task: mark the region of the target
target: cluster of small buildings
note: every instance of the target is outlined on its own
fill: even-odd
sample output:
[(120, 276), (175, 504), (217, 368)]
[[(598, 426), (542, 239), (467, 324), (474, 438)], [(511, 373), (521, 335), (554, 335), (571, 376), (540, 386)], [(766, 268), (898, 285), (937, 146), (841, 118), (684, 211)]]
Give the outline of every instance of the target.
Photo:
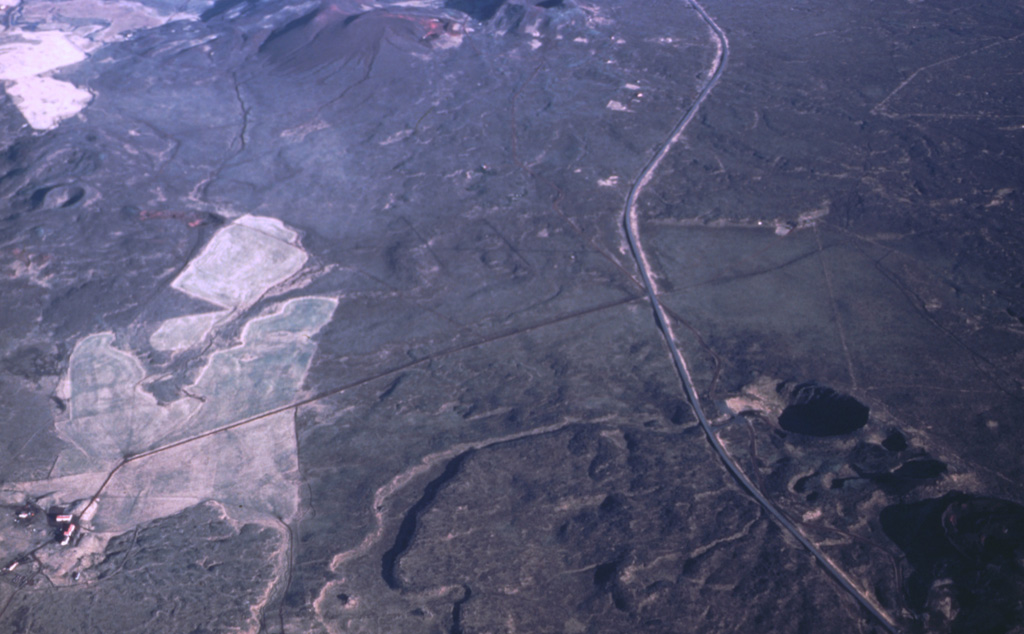
[(55, 521), (57, 525), (56, 539), (60, 545), (65, 546), (69, 545), (79, 528), (75, 516), (71, 514), (60, 514), (55, 517)]

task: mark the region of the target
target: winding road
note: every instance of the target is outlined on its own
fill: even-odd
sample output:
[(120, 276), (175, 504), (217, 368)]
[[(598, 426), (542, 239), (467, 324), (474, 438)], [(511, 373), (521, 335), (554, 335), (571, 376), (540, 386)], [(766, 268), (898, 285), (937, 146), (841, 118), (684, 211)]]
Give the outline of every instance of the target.
[(652, 268), (639, 236), (638, 200), (664, 159), (681, 138), (701, 107), (723, 75), (730, 53), (729, 41), (724, 31), (696, 0), (686, 0), (712, 32), (717, 49), (713, 65), (704, 84), (693, 102), (684, 113), (666, 140), (636, 178), (627, 196), (622, 224), (633, 257), (639, 270), (657, 325), (663, 336), (685, 392), (694, 412), (710, 443), (728, 470), (760, 505), (809, 552), (840, 585), (890, 633), (897, 634), (899, 630), (894, 621), (865, 591), (860, 590), (846, 574), (800, 530), (798, 526), (793, 522), (762, 493), (729, 455), (715, 434), (702, 406), (685, 358), (681, 351), (665, 310), (659, 300), (659, 292), (652, 276)]

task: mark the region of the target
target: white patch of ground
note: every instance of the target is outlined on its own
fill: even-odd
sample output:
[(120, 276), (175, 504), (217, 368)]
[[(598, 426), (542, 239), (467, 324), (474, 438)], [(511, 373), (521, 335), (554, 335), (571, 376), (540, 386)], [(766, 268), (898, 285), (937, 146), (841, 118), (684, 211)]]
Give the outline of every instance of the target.
[(830, 210), (828, 202), (827, 201), (819, 207), (809, 211), (801, 213), (798, 218), (798, 228), (803, 228), (815, 226), (818, 220), (829, 214)]
[(784, 400), (776, 388), (780, 380), (767, 376), (760, 376), (753, 382), (743, 387), (741, 392), (725, 398), (723, 403), (727, 412), (725, 418), (738, 415), (744, 412), (758, 412), (771, 419), (777, 419), (785, 407)]
[(276, 219), (253, 216), (243, 216), (230, 225), (218, 231), (202, 251), (171, 284), (173, 288), (222, 307), (237, 310), (245, 309), (261, 297), (266, 291), (296, 274), (308, 259), (305, 251), (296, 245), (298, 235)]
[(94, 532), (121, 534), (139, 524), (170, 515), (207, 500), (216, 500), (235, 508), (239, 507), (280, 518), (293, 518), (298, 508), (297, 472), (298, 466), (292, 412), (281, 412), (267, 417), (253, 424), (178, 446), (127, 465), (116, 473), (99, 498), (91, 521)]
[(57, 31), (28, 32), (19, 30), (11, 30), (0, 35), (0, 79), (16, 80), (37, 76), (86, 59), (86, 53), (80, 48), (81, 40), (77, 43), (72, 41), (72, 37), (67, 34)]
[(606, 107), (611, 110), (619, 112), (630, 112), (629, 108), (620, 102), (615, 100), (611, 100), (607, 103)]
[(203, 401), (203, 406), (189, 419), (176, 426), (161, 440), (162, 444), (193, 436), (288, 405), (296, 400), (296, 395), (301, 389), (316, 347), (312, 337), (329, 321), (338, 303), (335, 298), (307, 297), (290, 300), (273, 312), (253, 319), (243, 328), (241, 345), (213, 353), (194, 384), (185, 391)]
[(298, 244), (298, 233), (288, 227), (281, 221), (272, 217), (244, 215), (235, 220), (235, 224), (246, 226), (264, 233), (284, 242), (297, 246)]
[(23, 78), (11, 83), (6, 87), (6, 91), (32, 128), (38, 130), (46, 130), (54, 128), (63, 120), (78, 114), (92, 99), (93, 95), (87, 90), (80, 88), (69, 82), (55, 79), (51, 77), (42, 76)]
[(154, 28), (173, 20), (196, 19), (196, 14), (178, 12), (162, 13), (154, 8), (141, 3), (124, 0), (27, 0), (19, 12), (19, 20), (24, 23), (43, 26), (50, 30), (59, 30), (87, 41), (82, 47), (86, 52), (92, 52), (107, 43), (124, 39), (126, 33), (143, 29)]
[[(244, 325), (240, 345), (214, 352), (194, 384), (183, 390), (188, 396), (163, 405), (142, 388), (149, 378), (135, 354), (117, 348), (113, 333), (92, 334), (75, 345), (63, 391), (70, 399), (69, 418), (56, 424), (59, 435), (70, 444), (60, 455), (49, 479), (10, 485), (1, 497), (7, 503), (19, 503), (30, 496), (43, 506), (72, 504), (66, 511), (82, 518), (83, 538), (73, 549), (48, 549), (38, 560), (61, 581), (99, 561), (108, 539), (142, 524), (207, 501), (288, 523), (298, 511), (297, 449), (292, 410), (287, 407), (298, 400), (316, 345), (311, 338), (330, 321), (339, 300), (327, 296), (290, 299)], [(0, 544), (0, 554), (15, 556)]]
[(4, 82), (6, 91), (31, 127), (38, 130), (52, 129), (62, 121), (79, 113), (89, 104), (93, 95), (86, 89), (50, 76), (55, 70), (86, 60), (89, 54), (107, 43), (123, 39), (129, 31), (152, 28), (176, 19), (195, 19), (191, 14), (162, 14), (140, 3), (124, 1), (106, 2), (100, 0), (50, 1), (41, 0), (22, 3), (17, 14), (17, 23), (0, 30), (0, 79)]
[(85, 52), (67, 35), (58, 31), (27, 32), (18, 30), (9, 30), (0, 37), (0, 77), (5, 83), (5, 89), (28, 122), (35, 129), (43, 130), (53, 128), (63, 119), (78, 113), (92, 98), (91, 93), (72, 84), (44, 75), (58, 68), (79, 62), (86, 58)]
[[(142, 387), (147, 377), (136, 355), (116, 348), (113, 333), (90, 334), (73, 349), (67, 386), (70, 393), (69, 419), (56, 422), (57, 432), (74, 446), (62, 453), (53, 471), (56, 477), (114, 468), (121, 460), (279, 409), (294, 401), (303, 384), (316, 344), (310, 339), (329, 321), (338, 303), (334, 298), (308, 297), (289, 300), (273, 312), (255, 318), (244, 327), (240, 345), (213, 353), (195, 383), (182, 391), (190, 396), (162, 404)], [(225, 432), (216, 443), (227, 442), (238, 434)]]
[(386, 146), (405, 139), (412, 135), (412, 129), (403, 129), (392, 134), (387, 138), (379, 142), (379, 145)]
[[(72, 549), (49, 549), (38, 558), (46, 568), (61, 575), (89, 568), (102, 553), (108, 537), (203, 502), (216, 501), (232, 509), (289, 522), (298, 511), (297, 452), (291, 404), (299, 401), (316, 345), (313, 337), (331, 320), (339, 300), (332, 297), (300, 297), (281, 302), (243, 325), (238, 345), (213, 350), (193, 383), (181, 390), (182, 398), (163, 404), (144, 388), (153, 378), (135, 353), (120, 348), (113, 333), (92, 334), (79, 341), (72, 352), (68, 373), (57, 392), (69, 401), (67, 418), (54, 423), (58, 433), (67, 443), (47, 479), (13, 484), (0, 493), (2, 500), (14, 504), (32, 497), (42, 506), (59, 505), (82, 519), (83, 539)], [(218, 233), (175, 282), (177, 288), (221, 300), (227, 308), (245, 307), (271, 287), (298, 272), (308, 256), (298, 245), (298, 234), (273, 218), (244, 216)], [(158, 349), (181, 350), (201, 341), (231, 316), (226, 310), (167, 319), (151, 336), (151, 344)]]
[(72, 353), (69, 368), (70, 406), (69, 419), (56, 422), (57, 432), (78, 449), (63, 452), (54, 470), (55, 474), (62, 475), (112, 467), (125, 457), (151, 448), (174, 427), (198, 408), (198, 400), (182, 399), (167, 405), (160, 405), (153, 396), (141, 387), (145, 373), (140, 361), (132, 354), (114, 347), (114, 335), (108, 332), (89, 336), (79, 342)]
[(227, 311), (218, 311), (207, 313), (190, 315), (169, 319), (163, 322), (156, 331), (151, 334), (149, 341), (153, 348), (162, 351), (181, 351), (186, 350), (198, 344), (204, 340), (218, 320), (228, 315)]

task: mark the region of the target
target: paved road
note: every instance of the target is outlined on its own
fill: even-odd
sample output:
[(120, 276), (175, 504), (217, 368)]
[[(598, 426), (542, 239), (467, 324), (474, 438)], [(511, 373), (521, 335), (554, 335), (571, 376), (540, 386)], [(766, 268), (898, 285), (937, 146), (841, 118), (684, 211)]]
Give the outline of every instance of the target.
[(630, 190), (625, 207), (623, 225), (632, 254), (640, 271), (657, 324), (669, 348), (676, 369), (695, 414), (712, 446), (730, 472), (754, 499), (810, 552), (832, 577), (890, 632), (898, 631), (892, 618), (882, 610), (866, 592), (857, 588), (851, 579), (839, 568), (775, 505), (767, 499), (730, 456), (714, 433), (702, 406), (685, 358), (681, 351), (667, 315), (658, 298), (659, 291), (652, 277), (652, 266), (640, 240), (638, 206), (638, 199), (664, 159), (681, 138), (697, 113), (723, 75), (729, 56), (729, 42), (726, 34), (700, 4), (694, 0), (687, 0), (712, 31), (717, 51), (707, 79), (697, 96), (655, 155), (642, 171)]

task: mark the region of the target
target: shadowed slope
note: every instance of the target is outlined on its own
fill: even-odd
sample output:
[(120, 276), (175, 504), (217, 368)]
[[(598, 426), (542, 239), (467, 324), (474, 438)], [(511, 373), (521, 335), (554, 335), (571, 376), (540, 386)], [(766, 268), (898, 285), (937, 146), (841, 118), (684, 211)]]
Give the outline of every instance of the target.
[(427, 16), (396, 14), (381, 9), (362, 13), (347, 13), (334, 2), (325, 2), (309, 13), (296, 19), (273, 32), (261, 46), (259, 52), (275, 67), (286, 72), (309, 72), (335, 62), (347, 64), (353, 60), (360, 64), (371, 66), (385, 40), (401, 47), (406, 42), (420, 43), (444, 28), (441, 20)]

